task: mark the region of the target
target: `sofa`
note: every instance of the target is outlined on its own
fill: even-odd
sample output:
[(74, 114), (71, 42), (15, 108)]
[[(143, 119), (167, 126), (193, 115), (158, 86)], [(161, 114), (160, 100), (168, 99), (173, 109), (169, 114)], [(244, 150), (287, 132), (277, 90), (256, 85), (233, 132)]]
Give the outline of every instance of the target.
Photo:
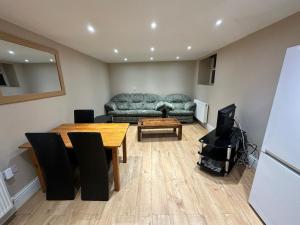
[(168, 95), (164, 97), (154, 94), (132, 93), (122, 93), (114, 96), (105, 106), (106, 114), (112, 116), (112, 122), (122, 122), (137, 123), (140, 117), (174, 117), (182, 122), (193, 123), (193, 117), (196, 105), (192, 102), (190, 97), (182, 94), (176, 94)]
[(167, 117), (173, 117), (177, 118), (180, 122), (191, 123), (193, 122), (193, 117), (195, 112), (196, 106), (196, 104), (192, 102), (190, 97), (182, 94), (170, 94), (172, 95), (167, 95), (164, 99), (164, 103)]
[(132, 94), (122, 93), (115, 95), (106, 105), (105, 103), (105, 108), (107, 115), (111, 115), (113, 122), (122, 122), (137, 123), (140, 117), (163, 117), (164, 103), (159, 95), (151, 94), (134, 93)]

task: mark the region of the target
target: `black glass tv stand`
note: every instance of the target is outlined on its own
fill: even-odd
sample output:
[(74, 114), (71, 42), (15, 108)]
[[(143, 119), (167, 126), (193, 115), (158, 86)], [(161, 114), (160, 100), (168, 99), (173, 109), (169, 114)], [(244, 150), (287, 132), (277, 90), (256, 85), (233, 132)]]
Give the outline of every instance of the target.
[(203, 170), (211, 174), (219, 176), (223, 176), (227, 175), (231, 170), (236, 162), (239, 155), (239, 151), (242, 147), (242, 137), (240, 129), (234, 127), (228, 135), (219, 137), (220, 136), (216, 136), (216, 129), (210, 132), (199, 140), (201, 143), (201, 148), (199, 152), (200, 158), (197, 163), (201, 170)]

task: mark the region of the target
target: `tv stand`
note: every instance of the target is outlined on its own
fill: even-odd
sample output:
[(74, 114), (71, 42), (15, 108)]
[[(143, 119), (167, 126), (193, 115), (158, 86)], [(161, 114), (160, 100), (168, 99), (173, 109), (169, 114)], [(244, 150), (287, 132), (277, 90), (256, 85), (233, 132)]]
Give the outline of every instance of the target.
[[(223, 176), (227, 175), (231, 170), (236, 162), (239, 155), (239, 151), (242, 147), (242, 137), (240, 129), (234, 127), (226, 136), (220, 136), (222, 137), (216, 135), (216, 129), (210, 132), (199, 140), (201, 143), (201, 148), (199, 152), (200, 158), (197, 164), (199, 165), (200, 169), (217, 176)], [(243, 131), (245, 136), (247, 134)]]

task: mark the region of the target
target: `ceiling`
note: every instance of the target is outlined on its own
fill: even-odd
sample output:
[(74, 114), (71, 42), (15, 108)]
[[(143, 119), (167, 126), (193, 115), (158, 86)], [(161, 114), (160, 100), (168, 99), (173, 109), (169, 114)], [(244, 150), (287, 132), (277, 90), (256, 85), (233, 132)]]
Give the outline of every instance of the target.
[[(2, 40), (0, 40), (0, 61), (8, 63), (8, 62), (15, 63), (54, 63), (55, 61), (55, 56), (47, 52), (45, 52), (35, 49), (23, 46), (13, 43)], [(12, 50), (13, 54), (8, 53)]]
[[(154, 61), (174, 61), (178, 55), (181, 60), (190, 60), (199, 58), (264, 27), (300, 11), (300, 0), (294, 0), (53, 0), (49, 1), (33, 0), (22, 1), (18, 0), (0, 0), (0, 17), (69, 47), (106, 62), (124, 62), (124, 57), (128, 58), (128, 62), (150, 61), (150, 57), (154, 57)], [(97, 31), (92, 34), (87, 31), (87, 24), (92, 25)], [(157, 27), (154, 31), (149, 27), (152, 21), (157, 22)], [(223, 19), (223, 24), (218, 27), (214, 25), (218, 19)], [(156, 48), (154, 52), (149, 51), (152, 46)], [(119, 50), (118, 54), (114, 53), (115, 47)], [(192, 50), (187, 50), (188, 45), (192, 46)]]

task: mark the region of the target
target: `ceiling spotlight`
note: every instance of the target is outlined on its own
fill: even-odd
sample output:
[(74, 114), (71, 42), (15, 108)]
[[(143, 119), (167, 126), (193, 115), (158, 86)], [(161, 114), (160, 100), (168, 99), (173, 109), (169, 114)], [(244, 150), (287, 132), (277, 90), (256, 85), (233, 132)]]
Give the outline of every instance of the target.
[(223, 22), (220, 18), (219, 20), (217, 20), (215, 24), (216, 26), (220, 26)]
[(54, 60), (52, 58), (48, 61), (53, 62), (54, 62)]
[(12, 55), (16, 54), (15, 53), (14, 51), (10, 50), (7, 52)]
[(124, 61), (127, 61), (129, 59), (125, 58), (124, 57)]
[(95, 32), (95, 28), (91, 25), (87, 25), (87, 29), (90, 33), (94, 33)]
[(191, 50), (191, 48), (193, 47), (189, 46), (188, 45), (187, 50)]
[(150, 57), (150, 60), (153, 61), (155, 59), (152, 57)]
[(156, 48), (152, 47), (151, 46), (150, 51), (154, 52), (152, 51), (155, 51), (155, 49)]
[(153, 30), (157, 28), (157, 26), (156, 22), (152, 22), (151, 25), (151, 29), (153, 29)]
[(175, 58), (178, 60), (181, 58), (178, 56)]
[(114, 53), (118, 54), (118, 49), (114, 49)]
[(24, 59), (26, 60), (24, 61), (28, 63), (30, 61), (28, 59)]

